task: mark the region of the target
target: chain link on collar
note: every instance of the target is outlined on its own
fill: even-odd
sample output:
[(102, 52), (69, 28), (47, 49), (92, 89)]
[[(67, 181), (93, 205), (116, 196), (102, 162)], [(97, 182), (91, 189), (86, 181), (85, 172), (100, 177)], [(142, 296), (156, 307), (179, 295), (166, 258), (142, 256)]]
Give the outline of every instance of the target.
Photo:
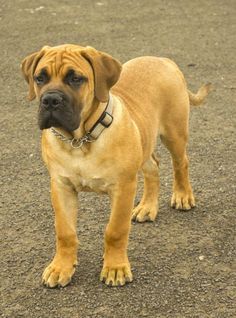
[(90, 134), (88, 133), (84, 136), (78, 139), (73, 137), (69, 138), (66, 137), (55, 129), (55, 128), (51, 127), (50, 130), (56, 137), (62, 141), (70, 144), (72, 148), (77, 148), (77, 149), (82, 147), (84, 143), (90, 143), (94, 141), (95, 141), (90, 138)]

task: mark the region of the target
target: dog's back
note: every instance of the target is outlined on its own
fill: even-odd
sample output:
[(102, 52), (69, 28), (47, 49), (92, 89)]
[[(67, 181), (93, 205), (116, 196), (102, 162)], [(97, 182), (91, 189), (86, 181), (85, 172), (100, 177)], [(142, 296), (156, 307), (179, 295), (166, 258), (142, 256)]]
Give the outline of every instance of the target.
[(112, 89), (112, 93), (120, 97), (124, 103), (125, 107), (129, 110), (131, 117), (135, 122), (139, 130), (144, 148), (147, 148), (147, 142), (151, 144), (149, 148), (153, 148), (156, 141), (157, 134), (160, 129), (160, 121), (163, 122), (163, 117), (170, 112), (175, 111), (174, 108), (189, 108), (189, 101), (187, 87), (183, 75), (175, 63), (170, 60), (165, 58), (149, 57), (139, 57), (141, 58), (136, 58), (124, 64), (119, 81), (117, 83)]

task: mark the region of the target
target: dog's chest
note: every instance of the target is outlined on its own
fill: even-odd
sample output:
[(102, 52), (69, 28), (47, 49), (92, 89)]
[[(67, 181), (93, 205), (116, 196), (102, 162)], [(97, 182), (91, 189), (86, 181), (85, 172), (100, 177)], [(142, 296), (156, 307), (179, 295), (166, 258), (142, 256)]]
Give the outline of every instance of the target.
[(107, 173), (109, 169), (105, 169), (100, 163), (98, 163), (96, 159), (90, 159), (89, 157), (85, 158), (70, 158), (70, 160), (64, 161), (63, 170), (63, 175), (70, 180), (70, 181), (74, 186), (77, 191), (92, 191), (102, 193), (108, 193), (112, 183)]
[(79, 176), (75, 183), (76, 189), (78, 191), (92, 191), (100, 193), (107, 193), (109, 190), (109, 183), (105, 180), (101, 178), (98, 177), (86, 178)]

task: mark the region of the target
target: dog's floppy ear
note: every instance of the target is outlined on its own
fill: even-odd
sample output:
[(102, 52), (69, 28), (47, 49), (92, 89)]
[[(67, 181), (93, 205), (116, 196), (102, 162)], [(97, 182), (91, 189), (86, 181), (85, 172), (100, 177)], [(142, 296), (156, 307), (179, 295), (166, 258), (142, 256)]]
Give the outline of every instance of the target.
[(94, 75), (95, 96), (98, 100), (102, 102), (106, 102), (109, 98), (109, 90), (118, 80), (121, 72), (122, 66), (120, 62), (109, 55), (105, 53), (98, 51), (91, 47), (87, 47), (79, 53), (89, 62), (92, 67)]
[(21, 69), (23, 73), (25, 80), (28, 82), (29, 86), (29, 91), (28, 98), (30, 101), (34, 99), (36, 97), (34, 87), (34, 78), (33, 78), (35, 70), (41, 58), (44, 54), (44, 51), (42, 50), (38, 52), (36, 52), (28, 56), (22, 61), (21, 65)]

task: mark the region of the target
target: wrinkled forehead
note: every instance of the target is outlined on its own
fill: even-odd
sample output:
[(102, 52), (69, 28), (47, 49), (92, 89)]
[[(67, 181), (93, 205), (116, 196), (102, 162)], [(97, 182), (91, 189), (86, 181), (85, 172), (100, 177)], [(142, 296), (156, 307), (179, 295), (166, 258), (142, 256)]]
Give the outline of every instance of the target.
[(81, 56), (81, 52), (84, 48), (62, 46), (57, 47), (46, 49), (43, 56), (39, 62), (35, 71), (35, 74), (39, 73), (42, 69), (47, 71), (50, 76), (56, 76), (63, 77), (68, 71), (72, 69), (80, 73), (90, 75), (87, 73), (91, 72), (90, 66), (87, 60)]

